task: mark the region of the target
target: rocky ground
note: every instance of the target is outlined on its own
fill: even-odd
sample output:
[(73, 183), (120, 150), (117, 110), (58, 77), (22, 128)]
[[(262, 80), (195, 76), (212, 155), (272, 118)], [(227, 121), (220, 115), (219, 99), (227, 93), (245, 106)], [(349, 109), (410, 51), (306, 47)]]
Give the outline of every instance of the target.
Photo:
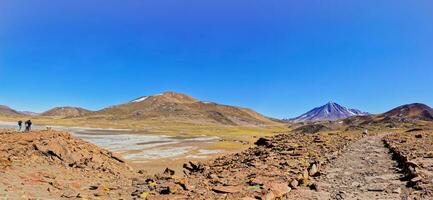
[(0, 199), (220, 199), (241, 199), (245, 200), (258, 199), (268, 200), (281, 199), (432, 199), (433, 133), (426, 131), (416, 130), (407, 133), (391, 134), (374, 134), (363, 137), (362, 131), (341, 131), (310, 133), (288, 133), (258, 139), (254, 146), (240, 153), (227, 155), (204, 163), (192, 162), (184, 164), (184, 173), (180, 174), (170, 169), (156, 175), (149, 175), (142, 171), (134, 171), (117, 155), (75, 138), (66, 133), (51, 131), (40, 131), (28, 133), (21, 133), (10, 131), (0, 132)]
[(261, 138), (256, 142), (256, 146), (237, 154), (221, 157), (208, 163), (190, 163), (185, 165), (185, 176), (175, 174), (169, 168), (161, 175), (135, 180), (134, 185), (137, 189), (134, 194), (135, 198), (146, 197), (153, 199), (284, 199), (288, 197), (291, 190), (299, 188), (315, 187), (316, 183), (312, 182), (312, 177), (319, 175), (321, 166), (325, 165), (338, 156), (343, 148), (362, 137), (360, 133), (346, 133), (296, 134), (282, 134), (269, 138)]
[(405, 178), (408, 182), (408, 186), (414, 189), (411, 195), (411, 198), (418, 199), (433, 199), (433, 131), (426, 131), (414, 129), (408, 132), (399, 134), (393, 134), (384, 138), (384, 141), (391, 150), (402, 167), (405, 175)]
[(129, 199), (132, 191), (130, 178), (133, 174), (130, 167), (118, 156), (105, 150), (101, 149), (96, 146), (75, 138), (66, 133), (51, 131), (40, 131), (25, 133), (10, 131), (0, 131), (0, 199), (92, 199), (96, 198), (105, 199), (118, 199), (122, 198)]
[(313, 191), (300, 190), (293, 192), (292, 197), (297, 197), (301, 199), (335, 199), (339, 200), (346, 199), (379, 199), (383, 200), (388, 199), (407, 199), (408, 190), (405, 185), (405, 182), (400, 180), (403, 174), (401, 174), (396, 161), (392, 160), (392, 156), (382, 141), (383, 136), (379, 135), (364, 138), (352, 144), (344, 150), (343, 154), (333, 161), (322, 170), (322, 175), (315, 178), (319, 186)]
[(241, 153), (220, 158), (206, 164), (192, 163), (185, 165), (186, 178), (181, 178), (168, 169), (165, 174), (136, 181), (135, 185), (137, 189), (136, 196), (140, 194), (151, 199), (249, 199), (301, 199), (322, 200), (335, 199), (339, 200), (348, 199), (359, 200), (368, 199), (432, 199), (432, 156), (433, 134), (426, 132), (418, 133), (394, 134), (374, 133), (369, 136), (362, 137), (362, 134), (354, 132), (335, 132), (337, 133), (298, 134), (281, 134), (268, 139), (259, 139), (254, 147)]

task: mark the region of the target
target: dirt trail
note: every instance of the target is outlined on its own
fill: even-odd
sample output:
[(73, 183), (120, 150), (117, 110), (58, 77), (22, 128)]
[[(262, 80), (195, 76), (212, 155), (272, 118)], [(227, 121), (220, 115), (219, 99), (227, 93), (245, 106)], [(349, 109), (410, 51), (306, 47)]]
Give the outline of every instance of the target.
[(405, 183), (399, 180), (401, 176), (397, 167), (397, 163), (393, 160), (388, 149), (384, 147), (382, 140), (383, 136), (374, 136), (361, 139), (347, 148), (340, 157), (333, 161), (323, 169), (323, 175), (317, 178), (320, 192), (303, 191), (299, 191), (298, 195), (304, 199), (332, 199), (343, 200), (354, 199), (367, 200), (378, 199), (382, 200), (391, 199), (405, 199)]

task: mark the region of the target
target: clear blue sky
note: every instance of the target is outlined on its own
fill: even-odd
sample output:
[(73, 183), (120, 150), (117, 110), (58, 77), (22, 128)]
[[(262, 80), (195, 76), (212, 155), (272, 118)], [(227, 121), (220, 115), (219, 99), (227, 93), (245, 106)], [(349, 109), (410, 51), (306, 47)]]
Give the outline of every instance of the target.
[(42, 0), (38, 1), (18, 0), (0, 0), (0, 103), (21, 110), (43, 111), (52, 107), (66, 105), (97, 109), (131, 100), (137, 97), (168, 91), (183, 92), (204, 100), (249, 107), (272, 117), (292, 117), (332, 100), (339, 103), (374, 113), (379, 113), (404, 103), (421, 102), (433, 106), (433, 0), (412, 1), (404, 0), (306, 0), (219, 0), (215, 1), (193, 0), (128, 0), (118, 1), (96, 0)]

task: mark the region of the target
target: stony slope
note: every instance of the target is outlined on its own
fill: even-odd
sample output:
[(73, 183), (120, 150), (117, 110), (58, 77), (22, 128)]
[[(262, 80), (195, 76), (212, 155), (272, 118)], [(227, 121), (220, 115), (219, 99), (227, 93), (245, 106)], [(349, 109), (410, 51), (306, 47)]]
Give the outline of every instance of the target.
[(87, 115), (93, 117), (101, 117), (108, 118), (112, 120), (123, 120), (127, 119), (138, 120), (147, 120), (165, 122), (187, 122), (199, 124), (209, 124), (230, 125), (234, 126), (239, 125), (254, 126), (278, 124), (276, 122), (254, 111), (249, 109), (230, 106), (209, 102), (203, 102), (184, 94), (171, 92), (167, 92), (158, 95), (142, 97), (127, 103), (107, 108)]
[[(256, 142), (256, 146), (237, 154), (224, 156), (204, 164), (191, 162), (184, 165), (186, 177), (179, 175), (168, 169), (162, 174), (137, 180), (134, 185), (137, 189), (133, 196), (145, 196), (151, 199), (240, 199), (244, 200), (265, 199), (306, 199), (311, 200), (324, 199), (431, 199), (433, 195), (431, 191), (432, 163), (431, 141), (432, 136), (431, 132), (418, 133), (412, 129), (401, 137), (399, 133), (389, 135), (389, 131), (402, 131), (398, 129), (388, 129), (383, 125), (367, 127), (371, 132), (367, 135), (363, 135), (362, 131), (342, 131), (344, 127), (339, 131), (311, 133), (307, 134), (295, 133), (281, 134), (268, 138), (261, 138)], [(398, 164), (402, 164), (410, 174), (409, 179), (400, 179), (403, 174)], [(392, 154), (383, 142), (383, 138), (389, 145), (391, 150), (396, 153)], [(393, 160), (394, 156), (400, 157), (400, 161)]]
[(415, 131), (411, 130), (407, 132), (389, 135), (383, 139), (392, 152), (393, 152), (399, 163), (403, 167), (403, 171), (405, 174), (405, 178), (408, 182), (408, 186), (417, 190), (411, 194), (411, 199), (433, 199), (433, 131)]
[(404, 119), (402, 118), (409, 119), (415, 119), (422, 120), (433, 121), (433, 109), (430, 107), (424, 104), (419, 103), (415, 103), (413, 104), (409, 104), (400, 106), (378, 116), (379, 117), (383, 118)]
[(340, 150), (361, 137), (361, 133), (353, 133), (329, 134), (323, 133), (321, 134), (280, 134), (270, 138), (262, 138), (257, 141), (254, 147), (237, 154), (224, 156), (204, 164), (192, 162), (184, 165), (186, 175), (185, 179), (169, 170), (162, 174), (137, 180), (135, 184), (137, 191), (132, 195), (137, 196), (143, 195), (153, 197), (149, 199), (267, 199), (271, 200), (278, 199), (287, 199), (293, 189), (313, 187), (312, 177), (320, 175), (320, 166), (327, 163), (338, 155)]
[(420, 122), (429, 122), (433, 121), (433, 109), (428, 106), (424, 104), (418, 103), (403, 105), (381, 114), (365, 116), (357, 116), (348, 118), (344, 120), (344, 124), (358, 127), (362, 127), (376, 125), (380, 126), (381, 125), (385, 126), (389, 128), (414, 125), (418, 124)]
[(101, 149), (96, 146), (75, 138), (66, 133), (50, 131), (45, 131), (25, 133), (6, 131), (0, 131), (0, 173), (2, 178), (0, 180), (0, 199), (44, 199), (89, 198), (112, 199), (129, 198), (131, 191), (131, 182), (130, 178), (132, 174), (128, 165), (118, 156), (105, 150)]

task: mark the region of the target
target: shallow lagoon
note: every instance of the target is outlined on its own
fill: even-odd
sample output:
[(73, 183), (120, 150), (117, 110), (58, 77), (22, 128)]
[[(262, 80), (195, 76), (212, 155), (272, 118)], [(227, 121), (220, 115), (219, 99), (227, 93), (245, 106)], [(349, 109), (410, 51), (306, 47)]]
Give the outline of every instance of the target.
[[(188, 158), (205, 158), (210, 155), (222, 153), (222, 150), (210, 150), (202, 148), (206, 144), (217, 142), (220, 138), (207, 136), (186, 137), (172, 136), (152, 134), (144, 132), (121, 129), (106, 129), (84, 128), (73, 127), (71, 128), (56, 126), (49, 126), (56, 130), (66, 131), (79, 138), (114, 152), (122, 154), (124, 158), (132, 162), (140, 163), (158, 159), (169, 158), (177, 159)], [(17, 129), (16, 123), (0, 122), (0, 128)], [(46, 129), (46, 126), (34, 126), (34, 129)]]

